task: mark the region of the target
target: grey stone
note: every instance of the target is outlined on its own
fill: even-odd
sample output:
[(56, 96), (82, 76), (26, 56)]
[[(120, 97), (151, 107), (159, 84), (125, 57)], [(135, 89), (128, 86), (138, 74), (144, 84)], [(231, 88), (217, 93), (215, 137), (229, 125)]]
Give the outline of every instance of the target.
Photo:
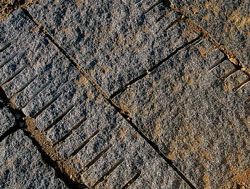
[(121, 108), (129, 112), (129, 115), (134, 123), (153, 141), (158, 144), (161, 150), (168, 158), (172, 159), (175, 163), (198, 188), (203, 188), (207, 187), (216, 188), (224, 187), (233, 188), (237, 186), (249, 186), (249, 182), (247, 178), (249, 163), (249, 122), (250, 116), (249, 111), (250, 105), (248, 101), (250, 92), (249, 82), (234, 92), (233, 87), (238, 85), (247, 78), (241, 70), (236, 70), (232, 63), (226, 60), (221, 62), (223, 55), (219, 50), (215, 48), (207, 41), (203, 41), (180, 52), (155, 69), (152, 73), (146, 76), (127, 88), (125, 92), (115, 97), (115, 101), (119, 104)]
[[(22, 72), (17, 73), (4, 64), (0, 78), (3, 83), (3, 89), (16, 107), (22, 110), (26, 117), (34, 120), (34, 125), (38, 130), (60, 155), (64, 159), (64, 163), (75, 169), (80, 177), (82, 182), (90, 187), (103, 188), (108, 187), (115, 188), (119, 188), (130, 184), (137, 188), (144, 186), (147, 188), (190, 188), (167, 163), (128, 123), (112, 106), (107, 103), (103, 97), (69, 60), (68, 61), (51, 42), (46, 40), (45, 36), (29, 31), (25, 31), (27, 36), (31, 35), (33, 38), (24, 38), (25, 42), (19, 41), (15, 45), (19, 47), (14, 53), (24, 52), (20, 56), (20, 61), (23, 61), (23, 65), (28, 65), (28, 69)], [(19, 132), (14, 136), (10, 136), (6, 141), (16, 138), (20, 138), (20, 143), (28, 147), (26, 150), (17, 148), (20, 156), (27, 154), (31, 159), (20, 157), (20, 161), (27, 161), (31, 162), (35, 172), (42, 170), (41, 163), (37, 163), (35, 152), (35, 148), (25, 142), (26, 138), (22, 139)], [(48, 183), (46, 179), (52, 179), (52, 185), (61, 188), (54, 181), (54, 172), (46, 171), (47, 175), (42, 175), (38, 172), (38, 179), (45, 179), (44, 183)], [(25, 183), (34, 184), (36, 189), (39, 181), (29, 182), (29, 169), (24, 173), (20, 174), (22, 179), (24, 176)], [(2, 52), (4, 57), (11, 57), (11, 48), (7, 48)], [(184, 24), (180, 24), (179, 29), (185, 28)], [(17, 61), (13, 61), (13, 66), (17, 65)], [(4, 143), (2, 149), (8, 149)], [(16, 140), (12, 146), (11, 142), (10, 148), (18, 142)], [(13, 177), (19, 172), (15, 170)], [(3, 157), (6, 159), (8, 154)], [(25, 60), (29, 60), (28, 64)]]
[(80, 3), (75, 3), (67, 1), (60, 1), (56, 3), (40, 1), (40, 3), (29, 7), (28, 9), (33, 17), (39, 22), (43, 23), (45, 27), (64, 49), (66, 49), (70, 56), (93, 77), (106, 93), (110, 95), (121, 88), (127, 83), (148, 70), (165, 58), (178, 48), (197, 37), (197, 33), (193, 31), (183, 22), (178, 23), (181, 16), (177, 13), (172, 11), (163, 3), (153, 6), (157, 2), (151, 1), (141, 1), (137, 2), (131, 1), (95, 1)]
[(171, 3), (187, 15), (192, 19), (199, 25), (206, 29), (211, 36), (215, 39), (228, 51), (233, 53), (240, 61), (243, 65), (249, 69), (250, 49), (249, 34), (250, 30), (249, 23), (250, 7), (250, 3), (248, 0), (238, 1), (228, 0), (230, 1), (225, 1), (221, 0), (217, 1), (203, 1), (193, 0), (185, 1), (175, 0), (171, 0)]
[(5, 138), (0, 144), (0, 151), (1, 149), (0, 158), (0, 188), (41, 188), (45, 189), (52, 188), (50, 189), (59, 188), (67, 188), (63, 182), (55, 176), (55, 171), (44, 163), (40, 154), (29, 138), (25, 136), (22, 131), (18, 131)]
[[(42, 95), (42, 91), (46, 91), (47, 100), (49, 100), (55, 96), (61, 84), (70, 80), (76, 76), (75, 68), (72, 64), (66, 63), (62, 63), (65, 59), (64, 55), (60, 53), (56, 46), (49, 42), (47, 38), (42, 34), (38, 35), (34, 30), (37, 28), (32, 28), (32, 30), (16, 31), (12, 31), (13, 37), (22, 36), (20, 39), (18, 38), (14, 40), (8, 48), (1, 52), (1, 59), (2, 63), (0, 69), (1, 76), (0, 77), (1, 85), (11, 102), (15, 104), (17, 108), (24, 108), (24, 113), (28, 112), (32, 115), (39, 111), (39, 107), (44, 105), (45, 102), (40, 102), (40, 105), (38, 105), (32, 109), (29, 104), (37, 96)], [(27, 18), (23, 18), (23, 13), (18, 10), (15, 14), (6, 21), (6, 27), (12, 28), (12, 24), (16, 24), (8, 20), (27, 20)], [(9, 35), (8, 30), (2, 37), (8, 39)], [(23, 25), (24, 29), (29, 26)], [(22, 21), (25, 23), (28, 21)], [(47, 90), (48, 87), (51, 90)]]
[[(72, 111), (72, 115), (67, 114), (60, 122), (60, 124), (54, 125), (47, 133), (48, 140), (53, 141), (55, 147), (59, 153), (78, 173), (81, 177), (83, 183), (90, 187), (97, 188), (121, 188), (127, 184), (136, 174), (140, 172), (140, 176), (133, 182), (134, 188), (145, 186), (145, 188), (170, 188), (176, 186), (180, 188), (190, 188), (166, 163), (140, 135), (132, 129), (130, 125), (111, 107), (105, 103), (101, 96), (91, 99), (86, 99), (79, 107)], [(78, 117), (79, 122), (74, 120), (73, 112), (77, 111), (78, 115), (82, 112), (81, 117)], [(73, 123), (71, 125), (66, 123)]]
[(15, 118), (8, 108), (6, 107), (2, 107), (4, 108), (0, 108), (0, 126), (1, 124), (0, 131), (0, 137), (8, 130), (13, 127), (15, 126)]
[[(61, 156), (65, 163), (76, 170), (83, 183), (90, 187), (103, 188), (119, 188), (130, 185), (134, 188), (188, 188), (188, 186), (162, 158), (106, 100), (78, 69), (83, 69), (97, 82), (109, 96), (131, 81), (135, 81), (124, 92), (113, 99), (147, 137), (157, 145), (164, 155), (173, 160), (175, 164), (197, 188), (248, 187), (249, 145), (250, 85), (249, 76), (229, 61), (224, 59), (225, 55), (203, 38), (184, 21), (179, 13), (174, 12), (161, 2), (154, 6), (155, 1), (85, 1), (84, 3), (68, 1), (43, 1), (28, 8), (32, 16), (40, 22), (51, 35), (67, 52), (79, 66), (75, 67), (43, 33), (36, 32), (39, 28), (19, 9), (5, 22), (0, 24), (1, 34), (0, 83), (12, 104), (23, 111), (26, 116), (32, 118), (35, 126), (48, 142)], [(188, 43), (197, 38), (196, 43)], [(143, 78), (134, 79), (144, 74)]]

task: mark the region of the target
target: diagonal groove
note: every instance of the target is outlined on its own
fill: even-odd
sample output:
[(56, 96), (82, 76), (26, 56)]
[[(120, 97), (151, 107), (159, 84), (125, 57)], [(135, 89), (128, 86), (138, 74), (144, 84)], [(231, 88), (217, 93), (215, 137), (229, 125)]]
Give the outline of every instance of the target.
[(76, 149), (67, 157), (72, 157), (76, 155), (83, 147), (84, 149), (84, 146), (86, 146), (90, 140), (96, 136), (99, 132), (99, 130), (97, 130), (87, 139)]
[(250, 78), (248, 78), (248, 79), (239, 84), (237, 87), (233, 88), (234, 93), (235, 92), (239, 90), (250, 82)]
[(114, 97), (123, 92), (131, 85), (142, 79), (146, 76), (151, 72), (155, 70), (165, 62), (175, 55), (176, 54), (183, 49), (187, 48), (192, 45), (194, 45), (201, 40), (201, 36), (203, 35), (199, 35), (199, 36), (192, 40), (186, 43), (179, 47), (174, 51), (171, 53), (165, 58), (152, 67), (148, 70), (143, 73), (139, 76), (130, 81), (122, 87), (116, 91), (112, 94), (110, 95), (110, 99), (114, 98)]
[(81, 172), (81, 173), (84, 172), (90, 168), (88, 167), (90, 167), (98, 161), (111, 147), (110, 145), (105, 148), (99, 153), (97, 153), (99, 154), (95, 156), (84, 168)]
[(69, 132), (60, 139), (54, 143), (53, 142), (53, 146), (55, 146), (60, 143), (62, 142), (72, 134), (74, 130), (75, 130), (81, 126), (83, 122), (85, 122), (87, 119), (84, 117), (81, 121), (74, 126), (72, 128)]
[(123, 113), (123, 111), (110, 100), (111, 105), (119, 111), (120, 113), (134, 129), (153, 149), (157, 152), (159, 156), (163, 158), (172, 169), (188, 184), (192, 189), (196, 189), (196, 188), (188, 178), (173, 164), (172, 160), (168, 159), (165, 155), (159, 148), (157, 144), (156, 144), (152, 141), (136, 126), (127, 115)]
[(163, 32), (167, 32), (167, 30), (168, 30), (175, 25), (181, 22), (185, 21), (185, 19), (188, 19), (186, 17), (182, 15), (183, 16), (181, 16), (172, 22), (165, 28)]
[(212, 71), (214, 69), (220, 64), (226, 60), (227, 60), (227, 58), (224, 54), (224, 57), (221, 59), (217, 61), (216, 62), (216, 63), (212, 65), (209, 69), (209, 71)]
[[(165, 17), (167, 17), (173, 13), (173, 11), (168, 12), (166, 14), (166, 12), (160, 16), (156, 19), (156, 24), (158, 22)], [(184, 16), (181, 16), (181, 14), (176, 13), (179, 15), (182, 17)]]
[(45, 133), (47, 131), (55, 125), (61, 120), (62, 120), (62, 118), (68, 114), (74, 107), (74, 105), (72, 105), (69, 107), (60, 115), (50, 124), (44, 129)]
[[(24, 132), (25, 136), (27, 136), (32, 142), (34, 146), (39, 152), (42, 157), (43, 162), (50, 167), (52, 167), (55, 171), (56, 177), (62, 180), (68, 188), (81, 189), (87, 187), (83, 184), (81, 184), (73, 180), (72, 179), (69, 175), (62, 171), (58, 162), (51, 158), (40, 144), (34, 137), (33, 133), (32, 133), (27, 129), (27, 125), (24, 121), (25, 117), (24, 113), (21, 110), (15, 109), (10, 106), (8, 106), (9, 109), (14, 116), (16, 121), (15, 122), (15, 126), (11, 129), (9, 130), (0, 137), (0, 143), (4, 138), (20, 129)], [(8, 105), (12, 103), (8, 100), (7, 96), (2, 88), (0, 86), (0, 97), (4, 102), (5, 105)]]
[(138, 179), (141, 174), (141, 171), (140, 170), (138, 171), (137, 172), (124, 186), (123, 185), (122, 189), (126, 189)]
[(0, 85), (2, 86), (9, 82), (16, 76), (20, 73), (25, 69), (27, 65), (25, 65), (18, 70), (11, 76)]
[(146, 14), (149, 12), (155, 7), (161, 3), (162, 3), (162, 0), (160, 0), (154, 4), (150, 7), (149, 6), (148, 10), (147, 10), (143, 13)]
[(7, 43), (4, 47), (0, 49), (0, 52), (2, 52), (7, 49), (7, 48), (11, 46), (11, 45), (10, 41), (9, 43)]
[(0, 69), (3, 67), (9, 62), (15, 58), (18, 54), (19, 53), (16, 53), (10, 57), (0, 65)]
[(31, 83), (37, 78), (37, 74), (36, 76), (32, 78), (23, 86), (13, 94), (10, 98), (11, 98), (22, 91)]
[(122, 159), (117, 162), (104, 174), (92, 187), (95, 188), (95, 187), (106, 179), (107, 179), (108, 176), (120, 165), (124, 162), (124, 159)]
[(49, 81), (43, 85), (40, 89), (35, 92), (35, 93), (25, 104), (21, 105), (21, 108), (25, 108), (29, 103), (30, 102), (44, 90), (45, 90), (45, 88), (49, 85), (51, 81)]
[(224, 81), (237, 71), (239, 70), (236, 69), (234, 69), (232, 70), (220, 78), (223, 82)]
[[(91, 77), (82, 69), (80, 67), (67, 53), (58, 43), (56, 43), (52, 36), (51, 36), (45, 31), (43, 31), (44, 33), (53, 44), (60, 50), (62, 54), (64, 54), (67, 59), (78, 69), (81, 74), (85, 76), (96, 89), (98, 91), (103, 95), (104, 99), (123, 116), (135, 131), (137, 131), (140, 136), (157, 152), (159, 156), (163, 158), (166, 162), (190, 187), (190, 188), (194, 189), (196, 188), (188, 178), (175, 166), (171, 160), (166, 157), (164, 153), (161, 152), (156, 144), (145, 136), (141, 130), (135, 125), (127, 115), (123, 113), (122, 109), (121, 109), (112, 101), (111, 96), (109, 99), (109, 97), (96, 82), (92, 77)], [(160, 62), (152, 68), (149, 70), (153, 70), (155, 69), (162, 64), (168, 59), (170, 58), (177, 53), (182, 49), (195, 44), (200, 41), (200, 40), (203, 35), (203, 33), (196, 38), (186, 43), (177, 49), (173, 52), (166, 58), (162, 61)], [(127, 84), (121, 89), (115, 93), (113, 93), (112, 97), (116, 96), (116, 95), (125, 90), (131, 84), (132, 84), (146, 76), (148, 72), (146, 70), (145, 73), (131, 81)], [(27, 16), (38, 26), (40, 25), (37, 23), (26, 9), (22, 8), (22, 9)], [(80, 146), (78, 149), (73, 152), (70, 156), (72, 156), (78, 153), (81, 149)], [(98, 130), (96, 134), (99, 132)], [(95, 137), (93, 136), (94, 137), (89, 137), (91, 138)], [(81, 147), (83, 146), (82, 144)]]
[(47, 104), (43, 106), (38, 112), (34, 113), (31, 115), (29, 115), (33, 118), (36, 118), (37, 117), (46, 109), (54, 102), (63, 94), (60, 92), (54, 96), (51, 100), (46, 103)]

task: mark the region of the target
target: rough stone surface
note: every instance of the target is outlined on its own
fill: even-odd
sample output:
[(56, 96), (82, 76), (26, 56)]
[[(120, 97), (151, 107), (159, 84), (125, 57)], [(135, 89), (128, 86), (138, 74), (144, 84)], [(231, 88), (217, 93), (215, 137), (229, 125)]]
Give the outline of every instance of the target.
[(181, 16), (167, 8), (164, 2), (154, 6), (155, 1), (110, 1), (86, 1), (83, 3), (75, 3), (67, 1), (60, 1), (56, 3), (41, 1), (38, 5), (34, 5), (28, 8), (32, 15), (39, 23), (43, 23), (45, 27), (55, 38), (83, 68), (85, 68), (88, 72), (104, 90), (109, 95), (121, 88), (127, 83), (145, 72), (158, 63), (179, 47), (192, 40), (199, 35), (188, 28), (184, 22), (175, 23)]
[[(148, 188), (190, 188), (186, 183), (167, 163), (131, 126), (119, 113), (115, 108), (108, 104), (102, 96), (93, 86), (65, 56), (57, 49), (55, 45), (42, 34), (38, 34), (32, 30), (25, 30), (25, 34), (32, 37), (27, 37), (23, 34), (25, 43), (21, 40), (12, 44), (2, 52), (2, 56), (8, 59), (15, 53), (21, 52), (18, 60), (10, 62), (5, 62), (0, 69), (1, 74), (0, 79), (3, 88), (13, 105), (22, 110), (26, 116), (34, 121), (34, 126), (46, 137), (46, 139), (64, 159), (64, 163), (74, 168), (81, 179), (80, 181), (90, 187), (101, 188), (119, 188), (133, 184), (135, 189), (144, 186)], [(18, 71), (11, 69), (17, 66), (25, 66), (24, 71)], [(11, 46), (18, 47), (15, 51), (11, 51)], [(20, 17), (22, 13), (17, 14), (13, 16)], [(31, 158), (31, 162), (36, 161)], [(35, 169), (40, 168), (35, 165)]]
[(3, 107), (5, 108), (0, 108), (0, 126), (1, 124), (0, 129), (0, 137), (8, 130), (13, 127), (15, 126), (15, 118), (12, 114), (7, 107)]
[(211, 36), (215, 39), (224, 47), (229, 51), (233, 52), (243, 65), (249, 69), (250, 67), (249, 63), (250, 55), (250, 42), (249, 38), (250, 34), (250, 2), (247, 0), (239, 1), (229, 0), (225, 1), (221, 0), (211, 0), (207, 1), (191, 0), (186, 1), (174, 0), (170, 0), (172, 4), (176, 7), (181, 10), (198, 24), (207, 30)]
[(128, 111), (134, 123), (152, 140), (156, 142), (164, 153), (178, 165), (180, 165), (182, 171), (196, 184), (198, 188), (222, 188), (249, 187), (249, 169), (250, 161), (249, 152), (250, 106), (248, 99), (250, 92), (249, 82), (240, 88), (234, 93), (232, 89), (238, 85), (237, 78), (240, 83), (246, 79), (243, 72), (234, 68), (233, 64), (228, 61), (224, 61), (215, 66), (217, 61), (221, 59), (222, 53), (205, 40), (200, 43), (185, 50), (181, 51), (156, 69), (150, 74), (133, 84), (123, 93), (115, 98), (116, 102), (120, 104), (120, 106)]
[(22, 131), (18, 131), (5, 138), (0, 144), (0, 188), (38, 188), (45, 189), (49, 188), (53, 189), (58, 188), (67, 188), (63, 182), (60, 179), (56, 178), (54, 170), (46, 165), (43, 161), (41, 155), (29, 139), (30, 138), (26, 137)]
[[(27, 8), (31, 17), (21, 10), (17, 10), (4, 22), (0, 22), (0, 84), (14, 108), (21, 110), (32, 125), (28, 125), (35, 137), (45, 148), (54, 149), (48, 154), (60, 154), (59, 162), (77, 172), (77, 181), (93, 188), (190, 188), (159, 154), (159, 150), (174, 163), (197, 188), (249, 188), (249, 165), (250, 87), (249, 76), (241, 69), (228, 60), (223, 53), (196, 31), (192, 29), (184, 17), (168, 8), (167, 1), (157, 3), (151, 0), (119, 1), (112, 0), (102, 1), (42, 1)], [(13, 186), (18, 181), (28, 187), (37, 188), (38, 183), (42, 184), (42, 188), (61, 188), (61, 181), (55, 178), (53, 170), (43, 164), (41, 157), (29, 139), (18, 131), (4, 139), (0, 146), (3, 150), (0, 171), (12, 168), (1, 183)], [(121, 113), (127, 112), (135, 126), (123, 118)], [(1, 120), (6, 125), (10, 119), (5, 111)], [(244, 45), (237, 49), (246, 52)], [(247, 52), (241, 59), (249, 59)], [(37, 178), (44, 181), (28, 182)], [(83, 75), (79, 70), (87, 72), (89, 76)], [(110, 95), (115, 98), (105, 100)], [(37, 21), (38, 26), (33, 22), (31, 18)], [(114, 103), (121, 108), (114, 108)], [(9, 161), (10, 157), (18, 160)], [(141, 133), (136, 131), (137, 126)], [(36, 186), (27, 186), (32, 183)], [(100, 88), (93, 84), (99, 84)]]

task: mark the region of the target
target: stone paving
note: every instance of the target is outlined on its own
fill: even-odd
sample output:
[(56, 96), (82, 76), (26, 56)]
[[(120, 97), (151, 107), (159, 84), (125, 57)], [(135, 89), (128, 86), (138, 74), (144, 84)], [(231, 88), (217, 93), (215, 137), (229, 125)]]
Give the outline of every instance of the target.
[[(249, 140), (250, 118), (250, 76), (248, 61), (248, 45), (238, 45), (233, 51), (242, 49), (243, 55), (232, 56), (230, 46), (214, 37), (208, 21), (205, 26), (189, 15), (189, 3), (144, 0), (122, 1), (109, 0), (105, 1), (46, 1), (42, 0), (25, 7), (19, 8), (11, 13), (0, 25), (0, 83), (1, 87), (0, 106), (0, 147), (2, 152), (0, 158), (0, 188), (144, 188), (148, 189), (183, 188), (250, 188), (250, 145)], [(224, 44), (223, 49), (218, 43)]]

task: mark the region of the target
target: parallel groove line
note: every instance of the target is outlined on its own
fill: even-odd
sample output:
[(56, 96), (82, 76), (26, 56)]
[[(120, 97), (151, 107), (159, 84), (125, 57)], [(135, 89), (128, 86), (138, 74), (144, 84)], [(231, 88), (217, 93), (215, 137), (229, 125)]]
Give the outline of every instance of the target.
[(78, 128), (87, 120), (85, 116), (81, 121), (74, 126), (72, 128), (68, 133), (51, 145), (55, 146), (62, 142), (71, 135), (74, 131), (75, 130)]
[(62, 94), (62, 92), (60, 92), (57, 94), (51, 99), (37, 112), (31, 115), (31, 117), (35, 119), (45, 110), (59, 98)]
[(11, 43), (9, 41), (4, 47), (0, 49), (0, 52), (2, 52), (7, 49), (7, 48), (11, 46)]
[[(128, 118), (128, 116), (123, 114), (121, 109), (116, 105), (95, 81), (95, 80), (86, 73), (74, 60), (67, 52), (67, 51), (62, 48), (53, 38), (47, 31), (43, 30), (43, 32), (54, 45), (60, 50), (62, 54), (64, 54), (67, 59), (79, 70), (81, 74), (85, 76), (92, 84), (103, 96), (106, 101), (113, 107), (127, 120), (134, 130), (138, 132), (146, 142), (148, 142), (151, 147), (163, 158), (170, 167), (172, 167), (177, 174), (192, 188), (196, 188), (192, 183), (173, 163), (170, 159), (166, 158), (166, 156), (161, 152), (156, 144), (149, 139), (140, 131), (136, 125), (132, 123), (130, 118)], [(170, 58), (180, 50), (186, 47), (196, 43), (200, 40), (203, 35), (202, 33), (201, 35), (194, 39), (189, 42), (186, 43), (177, 49), (166, 58)], [(39, 25), (31, 15), (26, 9), (22, 8), (23, 11), (30, 20), (33, 21), (39, 28)], [(147, 72), (140, 77), (136, 81), (146, 76)], [(165, 61), (161, 62), (153, 68), (151, 69), (154, 69)], [(69, 155), (72, 156), (72, 155), (73, 154)]]
[(236, 92), (237, 91), (246, 85), (250, 82), (250, 78), (247, 79), (239, 84), (237, 87), (233, 88), (233, 91)]
[(21, 108), (25, 108), (32, 100), (42, 92), (43, 92), (43, 89), (44, 91), (46, 87), (50, 85), (49, 84), (52, 82), (50, 81), (49, 81), (46, 83), (31, 96), (33, 97), (29, 98), (29, 99), (25, 104), (21, 105)]
[(87, 171), (90, 167), (98, 161), (102, 156), (106, 154), (111, 147), (111, 145), (110, 145), (105, 148), (100, 152), (88, 163), (87, 163), (82, 171), (79, 172), (81, 173)]
[(163, 59), (146, 71), (139, 76), (133, 79), (126, 84), (122, 87), (116, 91), (114, 92), (110, 95), (110, 99), (114, 98), (116, 96), (121, 93), (125, 91), (128, 87), (129, 86), (135, 83), (140, 80), (146, 76), (151, 72), (152, 72), (158, 68), (161, 65), (172, 57), (176, 54), (183, 49), (188, 48), (190, 46), (195, 44), (201, 40), (201, 35), (199, 35), (199, 36), (192, 40), (184, 44), (177, 48), (165, 58)]
[(141, 175), (141, 171), (140, 170), (138, 171), (137, 172), (124, 186), (123, 185), (122, 189), (126, 189), (130, 187), (129, 186), (135, 182), (140, 176)]
[(0, 65), (0, 70), (2, 68), (12, 60), (19, 54), (17, 53), (16, 53), (10, 57)]
[(99, 130), (97, 130), (90, 136), (88, 137), (90, 138), (88, 138), (76, 149), (69, 155), (68, 154), (68, 158), (71, 157), (75, 156), (78, 152), (88, 144), (88, 142), (90, 142), (92, 138), (94, 138), (99, 132)]
[(37, 77), (37, 75), (32, 78), (23, 86), (13, 94), (13, 95), (9, 97), (10, 99), (14, 97), (12, 96), (14, 96), (23, 91), (24, 89), (25, 91), (25, 88), (29, 86), (29, 84), (33, 82)]
[(177, 24), (181, 22), (184, 22), (186, 18), (187, 17), (182, 16), (181, 17), (177, 19), (172, 22), (165, 28), (163, 32), (167, 32), (170, 28)]
[(11, 76), (0, 85), (1, 86), (2, 86), (9, 82), (14, 78), (20, 73), (28, 66), (26, 65), (25, 65), (22, 67)]
[(55, 125), (60, 121), (64, 118), (63, 117), (67, 115), (74, 107), (74, 105), (69, 106), (61, 115), (60, 114), (57, 118), (56, 117), (54, 121), (53, 119), (53, 122), (47, 126), (44, 130), (46, 132), (47, 131)]
[(162, 0), (160, 0), (154, 4), (150, 7), (149, 6), (148, 10), (147, 10), (143, 13), (146, 14), (152, 10), (153, 8), (162, 3)]
[(60, 163), (53, 158), (55, 157), (50, 156), (46, 151), (41, 144), (34, 136), (28, 128), (27, 124), (24, 122), (25, 116), (21, 110), (15, 109), (12, 107), (8, 105), (12, 103), (8, 100), (7, 96), (2, 88), (0, 86), (0, 97), (4, 102), (5, 107), (7, 105), (9, 109), (14, 116), (16, 120), (16, 126), (9, 130), (3, 135), (0, 138), (0, 142), (10, 135), (11, 134), (12, 134), (20, 129), (23, 131), (25, 136), (27, 136), (34, 146), (38, 151), (41, 154), (43, 162), (50, 167), (52, 167), (55, 171), (56, 177), (62, 180), (65, 185), (69, 188), (75, 189), (79, 189), (88, 188), (83, 183), (79, 183), (74, 180), (66, 173), (60, 168)]
[[(57, 79), (57, 75), (56, 77), (52, 79), (52, 81), (49, 80), (45, 85), (44, 83), (44, 86), (40, 89), (31, 97), (27, 103), (24, 103), (26, 104), (21, 107), (24, 108), (30, 103), (28, 102), (30, 102), (41, 93), (51, 84)], [(58, 87), (60, 89), (64, 87), (64, 85), (65, 85), (73, 80), (74, 80), (74, 78), (68, 81), (67, 80), (61, 83), (60, 84)], [(36, 115), (35, 117), (37, 117)]]
[(120, 165), (124, 162), (124, 159), (122, 159), (118, 161), (103, 175), (92, 187), (93, 188), (94, 188), (102, 182), (107, 179), (110, 174)]
[(209, 68), (209, 71), (211, 71), (215, 69), (215, 68), (226, 60), (227, 60), (227, 58), (224, 54), (224, 57), (217, 61), (216, 62), (216, 63)]
[(237, 71), (239, 71), (235, 68), (220, 78), (223, 82), (224, 81)]

